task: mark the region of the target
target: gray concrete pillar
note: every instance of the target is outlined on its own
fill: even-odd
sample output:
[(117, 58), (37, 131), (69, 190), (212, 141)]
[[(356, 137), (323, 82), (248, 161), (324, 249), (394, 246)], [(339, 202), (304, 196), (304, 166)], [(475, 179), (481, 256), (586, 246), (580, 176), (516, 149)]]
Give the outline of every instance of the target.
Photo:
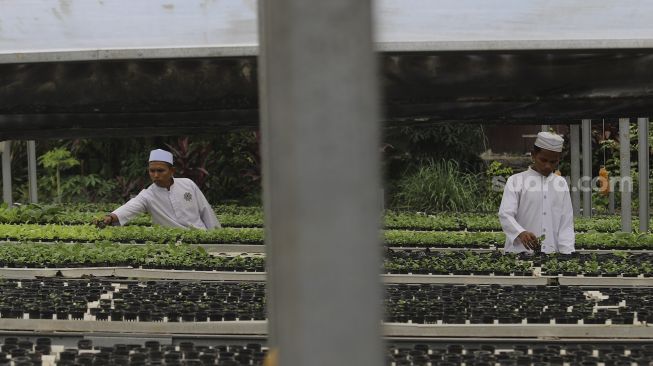
[(639, 175), (638, 179), (639, 183), (638, 197), (639, 207), (639, 232), (647, 232), (649, 228), (649, 220), (650, 216), (649, 212), (650, 206), (649, 177), (649, 155), (650, 147), (648, 138), (649, 132), (649, 118), (638, 118), (638, 167)]
[(11, 141), (5, 141), (1, 143), (2, 145), (2, 169), (3, 191), (3, 202), (7, 203), (10, 207), (13, 203), (12, 196), (12, 188), (11, 165)]
[(620, 183), (619, 187), (621, 191), (621, 216), (622, 232), (632, 232), (632, 218), (631, 205), (632, 183), (630, 175), (630, 122), (629, 118), (619, 118), (619, 125), (620, 157)]
[(28, 140), (27, 143), (28, 176), (29, 196), (29, 203), (38, 203), (37, 183), (36, 164), (37, 166), (36, 157), (36, 149), (34, 140)]
[(259, 2), (260, 56), (259, 60), (264, 199), (269, 302), (268, 307), (270, 344), (278, 353), (278, 365), (289, 366), (324, 365), (383, 365), (383, 355), (380, 325), (382, 318), (382, 290), (379, 277), (381, 258), (379, 242), (380, 214), (380, 141), (376, 57), (373, 50), (371, 5), (369, 0), (281, 0)]
[(591, 132), (591, 119), (584, 119), (581, 121), (582, 125), (582, 171), (581, 186), (583, 193), (583, 217), (591, 218), (592, 201), (591, 203), (592, 191), (591, 183), (593, 176), (592, 172)]
[(577, 217), (580, 213), (580, 192), (579, 188), (580, 172), (580, 125), (575, 124), (570, 126), (570, 150), (571, 180), (570, 191), (574, 216)]

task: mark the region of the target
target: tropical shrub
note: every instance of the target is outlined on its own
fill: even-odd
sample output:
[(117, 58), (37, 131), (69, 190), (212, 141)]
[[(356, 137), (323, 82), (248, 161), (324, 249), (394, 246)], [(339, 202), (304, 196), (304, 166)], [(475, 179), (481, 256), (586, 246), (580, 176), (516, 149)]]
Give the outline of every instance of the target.
[(482, 189), (479, 185), (478, 175), (462, 172), (456, 162), (452, 160), (446, 161), (437, 161), (429, 160), (417, 168), (415, 172), (406, 176), (399, 181), (392, 202), (392, 207), (397, 209), (423, 211), (429, 212), (446, 211), (462, 212), (467, 211), (482, 210), (486, 207), (480, 207), (479, 196)]

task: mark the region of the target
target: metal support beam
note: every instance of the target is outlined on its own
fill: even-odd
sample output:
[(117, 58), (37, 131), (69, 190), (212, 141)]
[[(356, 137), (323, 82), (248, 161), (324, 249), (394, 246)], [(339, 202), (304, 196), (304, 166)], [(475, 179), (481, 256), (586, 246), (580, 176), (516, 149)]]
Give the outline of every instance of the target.
[(284, 0), (259, 2), (261, 57), (259, 61), (264, 198), (269, 295), (270, 340), (280, 365), (383, 365), (381, 333), (381, 288), (379, 276), (380, 256), (378, 233), (380, 225), (380, 159), (378, 148), (380, 142), (376, 61), (372, 45), (371, 0)]
[[(608, 213), (611, 214), (615, 214), (615, 195), (613, 190), (612, 189), (609, 193), (608, 200)], [(609, 179), (613, 179), (615, 178), (611, 178)]]
[(591, 218), (591, 209), (592, 205), (591, 198), (592, 191), (591, 182), (593, 176), (591, 168), (592, 167), (591, 156), (591, 119), (582, 119), (582, 171), (581, 186), (583, 193), (583, 217)]
[(649, 155), (650, 149), (648, 137), (649, 133), (649, 118), (638, 118), (638, 153), (639, 189), (638, 195), (639, 209), (639, 232), (647, 232), (649, 228), (649, 221), (650, 215), (649, 211), (650, 207), (649, 176), (650, 169), (649, 164)]
[(3, 192), (3, 202), (4, 202), (11, 206), (13, 202), (12, 199), (12, 190), (11, 167), (11, 141), (7, 140), (7, 141), (2, 142), (2, 170)]
[(574, 217), (578, 217), (580, 213), (580, 192), (578, 188), (579, 187), (580, 173), (580, 125), (570, 125), (570, 150), (571, 180), (570, 189), (573, 211)]
[(30, 203), (38, 203), (37, 185), (36, 164), (36, 154), (35, 141), (30, 139), (27, 143), (28, 174), (29, 198)]
[(632, 190), (632, 182), (630, 176), (630, 137), (629, 132), (630, 122), (629, 118), (619, 118), (619, 125), (620, 157), (620, 182), (619, 186), (621, 193), (621, 216), (622, 232), (632, 232), (632, 227), (631, 196)]

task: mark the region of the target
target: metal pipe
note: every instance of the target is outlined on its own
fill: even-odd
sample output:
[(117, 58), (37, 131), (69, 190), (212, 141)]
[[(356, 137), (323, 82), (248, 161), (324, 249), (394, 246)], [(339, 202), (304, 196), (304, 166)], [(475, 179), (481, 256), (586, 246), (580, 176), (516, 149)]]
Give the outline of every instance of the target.
[(37, 183), (36, 166), (36, 154), (35, 141), (30, 139), (27, 143), (28, 174), (29, 198), (30, 203), (38, 203)]
[(591, 182), (593, 177), (591, 167), (591, 119), (584, 119), (581, 121), (582, 125), (582, 175), (580, 186), (583, 192), (583, 217), (591, 218), (591, 209), (592, 205), (591, 198), (592, 191)]
[(7, 140), (7, 141), (2, 142), (2, 169), (3, 191), (3, 201), (9, 206), (13, 205), (12, 196), (12, 189), (11, 166), (11, 141)]
[(632, 232), (632, 227), (631, 196), (632, 190), (632, 183), (630, 173), (630, 130), (629, 132), (630, 122), (629, 118), (620, 118), (619, 121), (620, 158), (620, 182), (619, 186), (621, 191), (621, 216), (622, 232)]
[(371, 1), (331, 0), (259, 1), (259, 26), (261, 49), (259, 61), (264, 200), (269, 301), (268, 306), (271, 345), (279, 365), (289, 366), (310, 365), (383, 365), (381, 333), (381, 287), (379, 275), (380, 257), (378, 231), (380, 227), (380, 205), (378, 191), (381, 187), (379, 145), (380, 141), (376, 57), (373, 51)]
[(638, 118), (638, 153), (639, 189), (638, 193), (639, 211), (639, 232), (647, 232), (649, 228), (650, 208), (649, 175), (649, 155), (650, 149), (648, 137), (649, 133), (649, 117), (644, 118)]
[(570, 143), (571, 175), (571, 179), (570, 190), (574, 217), (578, 217), (580, 213), (580, 193), (579, 189), (580, 171), (580, 131), (580, 125), (575, 124), (570, 126)]

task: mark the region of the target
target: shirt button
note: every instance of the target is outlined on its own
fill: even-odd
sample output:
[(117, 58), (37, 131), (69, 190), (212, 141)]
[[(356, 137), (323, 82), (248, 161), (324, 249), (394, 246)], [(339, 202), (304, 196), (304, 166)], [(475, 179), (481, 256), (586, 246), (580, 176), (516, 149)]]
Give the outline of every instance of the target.
[(546, 195), (544, 195), (544, 199), (546, 199)]
[(546, 215), (546, 212), (544, 212), (543, 215)]
[(543, 228), (543, 232), (546, 232), (546, 230), (547, 229)]

